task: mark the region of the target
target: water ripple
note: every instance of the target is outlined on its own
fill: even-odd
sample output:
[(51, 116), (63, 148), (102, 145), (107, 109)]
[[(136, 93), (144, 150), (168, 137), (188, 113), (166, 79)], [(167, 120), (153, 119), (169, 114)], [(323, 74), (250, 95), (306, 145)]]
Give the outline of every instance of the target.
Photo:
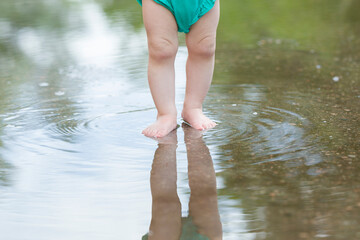
[(229, 145), (233, 146), (237, 144), (240, 148), (247, 149), (253, 157), (253, 163), (258, 164), (275, 161), (295, 161), (302, 164), (309, 165), (313, 165), (322, 161), (322, 157), (316, 144), (316, 139), (308, 132), (311, 128), (311, 124), (309, 120), (295, 112), (284, 108), (274, 107), (269, 104), (271, 96), (268, 96), (267, 89), (262, 86), (254, 85), (232, 85), (230, 86), (223, 85), (214, 87), (216, 91), (209, 93), (209, 104), (213, 112), (212, 117), (215, 119), (221, 119), (218, 127), (210, 131), (206, 141), (210, 144), (217, 145), (221, 142), (223, 146)]

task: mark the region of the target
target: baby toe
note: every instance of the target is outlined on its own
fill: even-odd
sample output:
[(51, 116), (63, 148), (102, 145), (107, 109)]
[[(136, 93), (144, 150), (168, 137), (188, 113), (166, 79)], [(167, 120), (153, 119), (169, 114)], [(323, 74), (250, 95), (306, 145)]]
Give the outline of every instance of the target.
[(160, 138), (165, 136), (166, 135), (166, 131), (164, 130), (160, 130), (156, 132), (156, 137)]

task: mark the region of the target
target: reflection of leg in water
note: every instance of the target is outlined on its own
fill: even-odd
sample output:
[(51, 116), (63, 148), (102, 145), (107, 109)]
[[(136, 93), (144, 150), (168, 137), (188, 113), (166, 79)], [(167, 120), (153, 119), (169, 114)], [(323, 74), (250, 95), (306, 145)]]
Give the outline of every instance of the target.
[(188, 162), (188, 174), (191, 193), (189, 207), (189, 214), (192, 218), (194, 223), (197, 227), (199, 233), (207, 237), (211, 240), (218, 240), (222, 239), (222, 227), (218, 210), (215, 169), (214, 168), (210, 153), (202, 138), (201, 132), (185, 125), (183, 125), (185, 136), (185, 141), (187, 150)]
[(176, 173), (176, 156), (177, 140), (176, 131), (174, 131), (161, 140), (155, 153), (152, 168), (150, 180), (152, 197), (152, 218), (150, 226), (150, 230), (148, 239), (161, 240), (177, 240), (180, 238), (181, 230), (181, 205), (177, 194), (176, 187), (177, 174)]
[(171, 132), (168, 136), (159, 140), (159, 144), (155, 154), (150, 178), (152, 198), (152, 218), (150, 226), (150, 232), (141, 239), (146, 240), (180, 240), (190, 239), (195, 240), (222, 240), (222, 227), (218, 210), (216, 187), (216, 179), (212, 161), (209, 151), (202, 138), (202, 132), (183, 124), (188, 158), (188, 173), (191, 192), (189, 207), (190, 211), (188, 218), (181, 218), (181, 206), (176, 189), (176, 156), (177, 140), (176, 131)]

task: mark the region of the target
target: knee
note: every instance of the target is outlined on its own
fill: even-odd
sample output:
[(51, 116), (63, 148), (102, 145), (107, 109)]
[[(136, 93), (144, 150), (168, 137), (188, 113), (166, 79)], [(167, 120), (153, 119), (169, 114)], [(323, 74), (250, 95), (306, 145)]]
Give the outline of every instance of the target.
[(195, 55), (200, 57), (209, 58), (213, 57), (215, 55), (216, 43), (216, 37), (214, 36), (207, 36), (197, 41), (188, 41), (187, 44), (189, 55)]
[(150, 58), (155, 59), (153, 60), (161, 61), (165, 60), (174, 59), (178, 49), (178, 44), (164, 38), (159, 38), (161, 39), (151, 39), (148, 44), (149, 46), (149, 54)]

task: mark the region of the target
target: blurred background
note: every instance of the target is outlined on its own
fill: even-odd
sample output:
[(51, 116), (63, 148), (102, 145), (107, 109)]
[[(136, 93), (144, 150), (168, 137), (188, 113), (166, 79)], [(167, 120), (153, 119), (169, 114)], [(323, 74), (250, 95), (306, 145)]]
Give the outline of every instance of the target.
[[(152, 216), (151, 211), (150, 171), (158, 143), (141, 135), (141, 130), (154, 121), (156, 113), (147, 84), (147, 43), (139, 4), (134, 0), (0, 0), (0, 224), (1, 240), (46, 239), (141, 239), (148, 231)], [(203, 139), (211, 154), (217, 181), (218, 207), (225, 240), (271, 239), (360, 239), (360, 130), (360, 0), (309, 0), (297, 1), (275, 0), (227, 0), (221, 2), (221, 18), (218, 30), (215, 74), (212, 87), (205, 102), (204, 108), (207, 114), (219, 123), (217, 127), (204, 133)], [(179, 127), (177, 137), (177, 190), (182, 206), (182, 215), (187, 217), (190, 192), (187, 171), (187, 154), (183, 131)], [(176, 59), (177, 109), (181, 112), (185, 83), (185, 65), (187, 54), (183, 35), (179, 34), (182, 43)]]

